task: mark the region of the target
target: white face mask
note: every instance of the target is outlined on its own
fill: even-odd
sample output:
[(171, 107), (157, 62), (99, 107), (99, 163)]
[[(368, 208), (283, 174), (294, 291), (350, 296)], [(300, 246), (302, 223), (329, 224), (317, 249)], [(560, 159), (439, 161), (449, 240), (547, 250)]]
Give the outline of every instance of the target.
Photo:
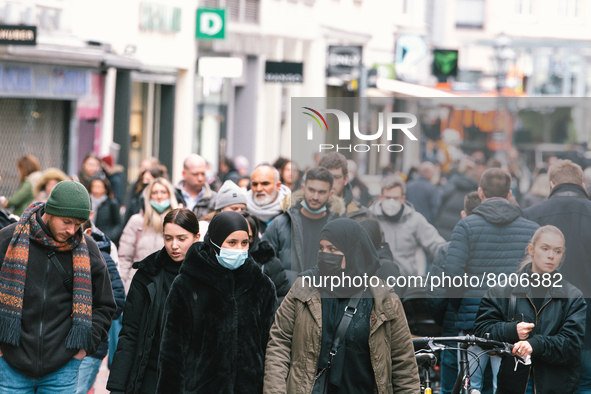
[(394, 216), (399, 213), (401, 208), (402, 208), (402, 204), (397, 200), (390, 198), (389, 198), (381, 202), (381, 204), (383, 213), (387, 216)]

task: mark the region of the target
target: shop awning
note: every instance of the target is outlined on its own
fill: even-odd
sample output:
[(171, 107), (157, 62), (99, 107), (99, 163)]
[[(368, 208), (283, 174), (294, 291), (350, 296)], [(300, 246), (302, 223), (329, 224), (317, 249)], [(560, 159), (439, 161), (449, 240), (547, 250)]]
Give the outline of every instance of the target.
[(410, 83), (396, 80), (381, 78), (378, 77), (376, 87), (381, 90), (392, 92), (397, 96), (402, 96), (422, 98), (461, 97), (454, 94), (430, 87)]

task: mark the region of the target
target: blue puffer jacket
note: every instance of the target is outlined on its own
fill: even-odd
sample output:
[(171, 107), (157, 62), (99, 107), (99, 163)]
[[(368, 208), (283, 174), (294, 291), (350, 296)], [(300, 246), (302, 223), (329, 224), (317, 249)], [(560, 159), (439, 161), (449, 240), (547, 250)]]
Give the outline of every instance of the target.
[[(456, 299), (451, 301), (456, 308), (457, 312), (456, 328), (466, 333), (472, 330), (481, 299), (492, 283), (488, 281), (490, 273), (497, 275), (503, 273), (509, 275), (516, 272), (519, 263), (524, 257), (526, 248), (539, 225), (521, 217), (521, 211), (519, 207), (512, 205), (505, 199), (499, 198), (491, 198), (486, 200), (475, 209), (471, 215), (461, 220), (454, 228), (446, 262), (446, 275), (463, 277), (465, 273), (470, 284), (470, 278), (476, 276), (479, 281), (477, 287), (465, 287), (449, 289), (449, 295)], [(476, 278), (472, 283), (476, 284)]]
[[(117, 307), (115, 314), (113, 316), (113, 320), (117, 320), (125, 308), (125, 293), (123, 283), (120, 277), (117, 267), (110, 254), (111, 250), (111, 240), (94, 226), (91, 235), (96, 242), (107, 265), (111, 282), (114, 297)], [(96, 353), (89, 356), (101, 360), (108, 354), (108, 341), (109, 337), (107, 336), (101, 343)]]

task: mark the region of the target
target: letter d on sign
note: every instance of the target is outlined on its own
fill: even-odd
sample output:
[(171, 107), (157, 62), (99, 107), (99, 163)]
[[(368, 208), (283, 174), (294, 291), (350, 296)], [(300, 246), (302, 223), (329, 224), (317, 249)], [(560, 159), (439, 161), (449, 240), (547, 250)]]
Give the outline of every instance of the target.
[(197, 20), (196, 39), (225, 39), (225, 18), (226, 9), (197, 9)]
[(220, 32), (223, 26), (223, 22), (221, 17), (217, 14), (213, 13), (202, 13), (200, 17), (200, 31), (204, 34), (211, 35), (211, 36), (215, 35)]

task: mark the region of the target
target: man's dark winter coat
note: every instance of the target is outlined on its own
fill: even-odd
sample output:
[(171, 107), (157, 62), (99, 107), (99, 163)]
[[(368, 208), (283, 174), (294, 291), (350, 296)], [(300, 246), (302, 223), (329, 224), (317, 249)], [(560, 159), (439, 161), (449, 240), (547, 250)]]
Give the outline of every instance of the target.
[[(151, 349), (154, 344), (154, 332), (159, 329), (158, 324), (161, 320), (163, 307), (167, 296), (163, 291), (164, 275), (164, 264), (171, 259), (164, 248), (146, 257), (143, 261), (134, 263), (133, 267), (138, 269), (131, 284), (123, 318), (123, 326), (120, 334), (107, 385), (107, 389), (114, 392), (122, 392), (134, 394), (140, 392), (151, 353)], [(153, 380), (158, 379), (154, 375)]]
[[(101, 233), (93, 231), (91, 234), (92, 238), (96, 241), (98, 247), (106, 263), (110, 278), (114, 297), (117, 307), (116, 311), (112, 318), (113, 320), (117, 320), (123, 311), (125, 304), (125, 293), (124, 286), (119, 274), (117, 267), (110, 254), (111, 252), (111, 243), (110, 239)], [(101, 360), (108, 354), (108, 349), (109, 337), (107, 336), (101, 343), (97, 352), (89, 356)]]
[[(468, 275), (468, 280), (474, 276), (480, 281), (485, 274), (497, 274), (504, 273), (508, 275), (516, 272), (520, 261), (525, 257), (525, 249), (539, 226), (535, 223), (521, 217), (521, 211), (519, 207), (510, 204), (506, 199), (498, 198), (485, 199), (474, 211), (473, 214), (461, 220), (454, 229), (445, 264), (447, 269), (446, 274), (450, 276), (459, 276)], [(486, 275), (482, 286), (474, 287), (448, 289), (448, 294), (457, 310), (457, 318), (455, 329), (471, 332), (481, 299), (488, 288)]]
[[(210, 189), (209, 184), (205, 183), (203, 187), (203, 195), (201, 199), (197, 202), (193, 209), (193, 211), (199, 220), (209, 213), (214, 211), (217, 193)], [(181, 186), (175, 189), (175, 195), (178, 203), (184, 205), (182, 206), (187, 207), (187, 203), (185, 201), (181, 191), (182, 185), (181, 181)]]
[(491, 333), (491, 339), (511, 343), (519, 341), (517, 333), (517, 322), (510, 322), (509, 309), (511, 293), (516, 294), (515, 313), (523, 313), (525, 322), (532, 322), (536, 325), (527, 340), (532, 347), (532, 367), (519, 364), (515, 372), (515, 360), (511, 357), (507, 357), (502, 361), (497, 380), (499, 394), (521, 394), (525, 392), (529, 376), (533, 373), (537, 393), (552, 394), (573, 394), (577, 388), (581, 369), (580, 351), (582, 346), (585, 329), (586, 304), (580, 290), (563, 279), (560, 287), (550, 287), (540, 310), (538, 312), (531, 301), (532, 293), (529, 287), (522, 287), (518, 282), (517, 287), (497, 287), (490, 289), (482, 300), (474, 328), (474, 334), (481, 338), (487, 333)]
[[(21, 324), (20, 346), (14, 346), (2, 343), (1, 348), (6, 362), (19, 371), (34, 378), (40, 378), (60, 368), (69, 362), (80, 349), (66, 349), (65, 340), (72, 325), (72, 293), (65, 285), (60, 274), (48, 257), (46, 248), (31, 240), (27, 268)], [(89, 250), (92, 281), (92, 347), (87, 353), (92, 354), (96, 352), (102, 340), (106, 337), (111, 324), (111, 318), (116, 309), (111, 283), (105, 262), (95, 241), (90, 236), (84, 235)], [(17, 224), (17, 223), (0, 230), (0, 268)], [(68, 275), (73, 278), (72, 252), (56, 252), (56, 257)], [(52, 236), (41, 218), (43, 209), (37, 211), (37, 220), (46, 234)]]
[(408, 182), (406, 186), (406, 199), (412, 203), (417, 211), (425, 217), (429, 223), (434, 225), (436, 220), (439, 206), (439, 192), (436, 186), (433, 185), (428, 179), (421, 177)]
[[(303, 226), (300, 209), (302, 208), (301, 202), (303, 201), (303, 191), (299, 190), (291, 195), (291, 198), (285, 198), (283, 203), (284, 207), (284, 212), (273, 219), (264, 234), (262, 239), (269, 242), (277, 254), (282, 263), (291, 287), (291, 285), (299, 274), (315, 266), (317, 262), (303, 262)], [(343, 199), (333, 195), (329, 200), (327, 204), (328, 214), (328, 222), (340, 217), (345, 213), (345, 209)], [(295, 242), (292, 249), (292, 240)]]
[(274, 285), (250, 257), (237, 270), (228, 270), (219, 264), (211, 248), (202, 242), (191, 245), (179, 274), (173, 285), (165, 305), (163, 335), (160, 351), (158, 394), (181, 393), (251, 394), (262, 392), (263, 384), (265, 351), (273, 318), (273, 313), (276, 300)]
[[(566, 246), (565, 260), (560, 269), (565, 279), (581, 290), (587, 298), (591, 297), (591, 265), (589, 261), (591, 254), (591, 203), (583, 186), (574, 184), (559, 184), (553, 188), (547, 200), (523, 210), (523, 217), (537, 223), (541, 226), (548, 225), (553, 225), (560, 229), (565, 236)], [(591, 349), (591, 329), (585, 335), (585, 349)], [(591, 328), (591, 313), (587, 313), (587, 326)]]
[[(437, 324), (442, 325), (442, 335), (447, 336), (453, 336), (458, 335), (459, 330), (455, 328), (456, 318), (456, 312), (449, 300), (445, 287), (434, 287), (433, 289), (427, 288), (427, 302), (431, 315)], [(450, 243), (448, 242), (440, 247), (434, 257), (431, 269), (431, 275), (440, 277), (444, 274), (448, 274), (445, 263), (447, 256)]]
[(278, 298), (286, 295), (290, 288), (288, 280), (281, 261), (276, 257), (274, 249), (268, 241), (259, 241), (255, 249), (250, 252), (253, 259), (261, 269), (273, 282), (275, 286)]
[(445, 187), (442, 194), (441, 201), (437, 218), (437, 229), (441, 236), (447, 241), (451, 240), (452, 233), (456, 225), (461, 219), (461, 212), (464, 208), (464, 197), (471, 192), (477, 191), (478, 185), (474, 180), (463, 174), (456, 174), (449, 182), (450, 185)]

